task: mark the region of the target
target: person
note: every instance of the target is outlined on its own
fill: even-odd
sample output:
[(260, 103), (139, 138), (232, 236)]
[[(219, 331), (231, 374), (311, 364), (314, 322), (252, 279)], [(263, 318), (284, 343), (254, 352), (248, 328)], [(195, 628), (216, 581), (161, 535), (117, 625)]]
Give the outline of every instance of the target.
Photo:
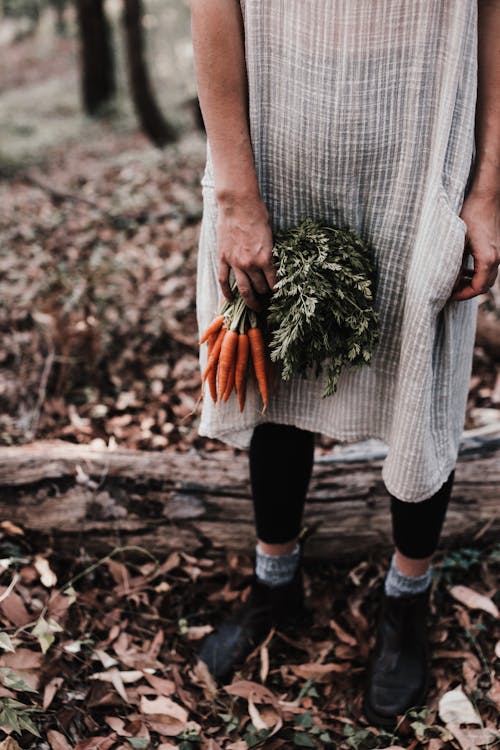
[[(374, 303), (380, 317), (380, 339), (370, 366), (342, 372), (335, 395), (321, 400), (322, 381), (310, 378), (278, 382), (265, 414), (259, 408), (258, 391), (250, 389), (244, 411), (240, 413), (235, 397), (214, 406), (207, 393), (202, 405), (198, 433), (249, 451), (249, 467), (257, 536), (255, 568), (248, 600), (201, 643), (199, 655), (217, 679), (227, 680), (272, 625), (283, 627), (301, 617), (303, 601), (299, 531), (313, 462), (315, 433), (350, 442), (376, 436), (389, 445), (381, 473), (389, 497), (395, 548), (381, 591), (376, 640), (367, 673), (363, 708), (368, 720), (391, 726), (397, 717), (425, 700), (429, 682), (429, 645), (426, 633), (433, 559), (451, 495), (471, 369), (478, 297), (495, 283), (500, 257), (500, 0), (445, 0), (436, 4), (412, 0), (313, 0), (191, 0), (192, 40), (200, 104), (207, 131), (207, 158), (202, 183), (203, 211), (197, 264), (197, 313), (200, 332), (210, 323), (224, 298), (231, 299), (230, 274), (248, 307), (263, 312), (277, 280), (272, 258), (273, 234), (310, 217), (331, 226), (350, 226), (370, 243), (376, 256), (377, 289)], [(200, 367), (206, 364), (206, 350), (200, 347)]]

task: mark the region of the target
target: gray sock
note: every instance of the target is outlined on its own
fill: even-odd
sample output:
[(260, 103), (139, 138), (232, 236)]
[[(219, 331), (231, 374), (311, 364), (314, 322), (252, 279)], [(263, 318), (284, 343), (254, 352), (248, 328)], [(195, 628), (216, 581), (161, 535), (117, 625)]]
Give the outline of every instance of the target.
[(261, 550), (258, 543), (256, 546), (256, 555), (255, 572), (258, 580), (271, 587), (283, 585), (290, 582), (293, 578), (299, 564), (300, 556), (300, 547), (298, 543), (295, 548), (291, 553), (279, 555), (269, 555)]
[(384, 584), (385, 593), (390, 596), (402, 596), (406, 594), (420, 593), (427, 589), (432, 581), (432, 565), (430, 565), (428, 570), (424, 574), (416, 576), (409, 576), (402, 573), (396, 566), (396, 554), (393, 553), (390, 566), (385, 579)]

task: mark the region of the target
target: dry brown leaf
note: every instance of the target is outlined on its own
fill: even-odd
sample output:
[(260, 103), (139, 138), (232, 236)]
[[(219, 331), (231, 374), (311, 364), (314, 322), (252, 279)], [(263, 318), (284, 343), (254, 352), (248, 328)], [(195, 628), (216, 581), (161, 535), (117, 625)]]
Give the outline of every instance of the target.
[(137, 670), (124, 671), (120, 671), (115, 667), (113, 667), (105, 672), (95, 673), (89, 676), (89, 679), (111, 683), (119, 695), (125, 702), (130, 703), (129, 699), (123, 683), (132, 683), (142, 679), (143, 673)]
[(206, 746), (206, 750), (222, 750), (222, 748), (214, 739), (210, 739), (207, 744)]
[(260, 672), (260, 679), (263, 684), (265, 683), (269, 672), (269, 650), (267, 646), (262, 646), (260, 650), (260, 659), (261, 663)]
[(118, 664), (118, 661), (113, 657), (108, 654), (103, 650), (99, 649), (95, 649), (93, 654), (98, 657), (102, 664), (105, 669), (107, 669)]
[(106, 716), (104, 720), (112, 730), (116, 732), (120, 736), (125, 737), (129, 737), (133, 734), (125, 729), (125, 722), (122, 718), (115, 716)]
[[(11, 623), (17, 627), (21, 627), (26, 625), (31, 622), (34, 618), (27, 610), (21, 597), (14, 591), (10, 591), (6, 597), (6, 598), (0, 601), (0, 609), (5, 616), (9, 621)], [(8, 589), (8, 587), (0, 586), (0, 598)]]
[(243, 680), (241, 680), (224, 687), (224, 689), (228, 694), (233, 695), (247, 699), (247, 701), (250, 696), (255, 703), (267, 703), (276, 707), (278, 706), (278, 701), (275, 695), (267, 687), (255, 682)]
[(431, 738), (428, 743), (427, 750), (441, 750), (444, 746), (444, 741), (439, 738)]
[(449, 724), (448, 728), (460, 745), (463, 750), (476, 750), (484, 745), (489, 745), (500, 738), (500, 734), (491, 729), (485, 728), (461, 728), (460, 726)]
[(73, 750), (109, 750), (110, 747), (116, 743), (116, 737), (113, 733), (112, 735), (106, 737), (102, 736), (93, 737), (85, 740), (79, 741)]
[(258, 731), (263, 730), (267, 730), (268, 726), (261, 716), (251, 697), (248, 697), (248, 709), (249, 715), (253, 725)]
[(471, 651), (467, 656), (462, 665), (462, 672), (464, 679), (469, 691), (475, 690), (482, 670), (481, 664), (478, 658)]
[(299, 677), (320, 682), (328, 681), (333, 673), (340, 673), (348, 671), (351, 665), (347, 663), (339, 664), (334, 663), (324, 664), (308, 663), (310, 664), (294, 665), (290, 665), (289, 667), (292, 672)]
[(283, 721), (281, 716), (275, 708), (270, 706), (264, 705), (259, 711), (261, 717), (267, 726), (268, 729), (273, 729), (272, 733), (268, 736), (270, 737), (278, 731), (283, 725)]
[(342, 642), (351, 646), (356, 646), (357, 642), (355, 638), (344, 630), (334, 619), (330, 619), (329, 624), (330, 628), (335, 632), (337, 636)]
[(174, 745), (170, 743), (160, 743), (157, 748), (157, 750), (178, 750), (178, 745)]
[(172, 737), (177, 737), (182, 732), (191, 730), (194, 732), (198, 732), (202, 729), (196, 722), (192, 721), (185, 723), (179, 721), (171, 717), (155, 714), (147, 717), (147, 722), (150, 729), (163, 736)]
[(54, 677), (46, 684), (44, 688), (43, 701), (43, 709), (47, 710), (51, 703), (54, 697), (63, 683), (63, 677)]
[(198, 659), (190, 673), (191, 678), (194, 684), (200, 685), (202, 688), (206, 698), (211, 699), (215, 696), (218, 691), (218, 687), (205, 662), (200, 659)]
[(14, 653), (8, 652), (0, 656), (0, 667), (6, 667), (10, 668), (16, 673), (31, 687), (35, 690), (38, 690), (41, 677), (41, 672), (40, 668), (43, 661), (43, 654), (40, 652), (34, 652), (28, 649), (22, 648), (18, 648)]
[(169, 591), (172, 587), (170, 584), (165, 581), (162, 581), (154, 587), (155, 592), (160, 593), (165, 593)]
[(340, 643), (334, 647), (333, 656), (338, 659), (345, 661), (354, 659), (357, 655), (357, 649), (344, 643)]
[(0, 523), (0, 527), (9, 535), (24, 535), (24, 530), (9, 520), (5, 520)]
[(212, 632), (214, 628), (210, 625), (206, 625), (202, 626), (191, 626), (187, 628), (186, 633), (188, 640), (199, 640), (208, 634)]
[(434, 659), (442, 658), (445, 659), (465, 659), (469, 657), (470, 651), (460, 650), (434, 649), (432, 653)]
[(159, 628), (155, 634), (147, 651), (148, 655), (153, 658), (157, 658), (161, 650), (161, 648), (164, 642), (164, 632), (162, 628)]
[(43, 654), (37, 650), (36, 652), (26, 648), (18, 648), (15, 652), (11, 652), (0, 655), (0, 666), (9, 667), (17, 671), (22, 670), (39, 669), (43, 661)]
[(52, 749), (53, 750), (72, 750), (72, 746), (63, 734), (57, 730), (49, 729), (47, 732), (47, 738)]
[(495, 655), (499, 660), (500, 658), (500, 640), (498, 640), (495, 645)]
[(126, 593), (130, 592), (129, 591), (129, 581), (130, 579), (128, 571), (125, 565), (116, 560), (112, 559), (106, 560), (106, 565), (116, 584), (123, 587)]
[(151, 700), (145, 696), (141, 696), (140, 705), (141, 712), (148, 715), (158, 715), (170, 717), (182, 723), (186, 723), (188, 719), (188, 713), (186, 709), (164, 695)]
[(456, 585), (449, 588), (450, 594), (458, 601), (464, 604), (471, 609), (479, 609), (489, 613), (490, 614), (495, 617), (499, 617), (499, 612), (497, 607), (493, 601), (488, 597), (468, 587), (461, 585)]
[(500, 713), (500, 679), (494, 678), (492, 686), (487, 694), (490, 699), (494, 702)]
[(155, 675), (144, 672), (144, 678), (158, 695), (170, 696), (174, 693), (176, 688), (175, 683), (171, 680), (159, 677)]
[(57, 577), (50, 567), (48, 560), (41, 555), (37, 553), (33, 564), (39, 575), (41, 580), (42, 584), (48, 588), (55, 586), (57, 583)]

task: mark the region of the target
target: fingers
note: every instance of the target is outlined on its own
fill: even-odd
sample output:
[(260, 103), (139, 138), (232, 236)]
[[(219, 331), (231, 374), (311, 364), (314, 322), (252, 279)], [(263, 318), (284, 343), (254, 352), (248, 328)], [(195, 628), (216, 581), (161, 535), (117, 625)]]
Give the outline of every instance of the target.
[(231, 288), (230, 283), (229, 275), (231, 270), (229, 264), (221, 258), (219, 262), (219, 267), (218, 278), (221, 289), (226, 300), (230, 302), (233, 297)]
[(498, 272), (498, 267), (496, 264), (492, 267), (491, 263), (479, 262), (475, 259), (474, 262), (474, 270), (466, 269), (462, 269), (462, 273), (458, 283), (458, 287), (454, 293), (450, 296), (450, 301), (461, 301), (470, 299), (481, 294), (485, 294), (495, 282)]
[[(258, 298), (271, 295), (273, 287), (276, 282), (276, 273), (272, 265), (262, 268), (251, 263), (244, 265), (241, 264), (232, 266), (238, 290), (246, 305), (257, 312), (263, 310), (263, 300)], [(230, 264), (222, 258), (219, 263), (219, 273), (218, 277), (221, 288), (226, 300), (231, 301), (233, 297), (231, 289), (229, 277), (231, 269)]]
[(269, 265), (262, 269), (264, 275), (268, 286), (269, 291), (272, 292), (274, 287), (277, 282), (277, 276), (275, 268), (272, 262)]
[(239, 292), (244, 301), (247, 306), (257, 312), (262, 311), (262, 303), (257, 298), (249, 276), (239, 268), (233, 268)]
[(250, 280), (252, 284), (254, 290), (257, 294), (262, 295), (266, 295), (271, 291), (267, 282), (266, 278), (261, 269), (253, 269), (255, 270), (245, 271)]

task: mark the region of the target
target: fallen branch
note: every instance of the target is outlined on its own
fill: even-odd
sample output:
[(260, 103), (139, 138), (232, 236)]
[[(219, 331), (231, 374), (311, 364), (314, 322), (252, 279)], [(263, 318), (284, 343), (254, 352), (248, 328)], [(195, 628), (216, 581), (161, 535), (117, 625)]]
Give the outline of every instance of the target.
[[(80, 545), (99, 554), (105, 553), (118, 544), (143, 546), (159, 556), (173, 549), (195, 550), (208, 544), (216, 548), (251, 551), (254, 542), (253, 519), (246, 452), (236, 454), (226, 450), (215, 453), (148, 452), (73, 444), (62, 441), (39, 441), (26, 445), (0, 448), (1, 517), (30, 530), (45, 534), (54, 546)], [(306, 508), (305, 524), (318, 527), (307, 545), (307, 554), (318, 557), (358, 557), (378, 549), (389, 549), (391, 545), (389, 498), (381, 478), (381, 465), (387, 449), (384, 444), (374, 440), (352, 445), (338, 446), (329, 455), (317, 455)], [(445, 545), (497, 538), (500, 530), (500, 426), (464, 435), (456, 471), (455, 485), (441, 541)]]

